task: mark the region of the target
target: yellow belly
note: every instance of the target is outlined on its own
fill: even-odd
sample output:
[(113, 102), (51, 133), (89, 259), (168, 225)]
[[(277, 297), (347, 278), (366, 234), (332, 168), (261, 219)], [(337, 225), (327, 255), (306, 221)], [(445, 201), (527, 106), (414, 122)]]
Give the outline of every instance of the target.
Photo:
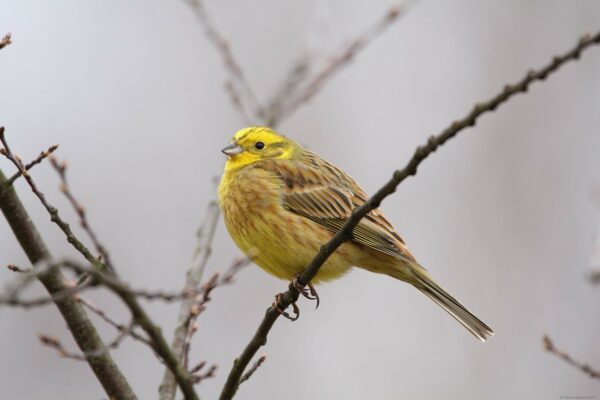
[[(321, 247), (334, 235), (321, 225), (286, 210), (281, 205), (281, 183), (266, 176), (261, 176), (254, 173), (234, 177), (224, 176), (219, 189), (219, 198), (227, 229), (237, 245), (246, 254), (252, 253), (254, 262), (267, 272), (281, 279), (291, 280), (309, 264)], [(326, 262), (312, 282), (324, 281), (338, 278), (347, 272), (359, 255), (359, 249), (350, 242), (341, 246)]]

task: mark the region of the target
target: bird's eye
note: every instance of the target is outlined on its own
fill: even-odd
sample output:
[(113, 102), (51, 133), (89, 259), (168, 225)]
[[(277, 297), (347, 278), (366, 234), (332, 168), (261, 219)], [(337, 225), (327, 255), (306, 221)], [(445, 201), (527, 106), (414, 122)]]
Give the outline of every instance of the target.
[(259, 141), (255, 143), (255, 148), (259, 150), (262, 150), (265, 146), (265, 144), (264, 143)]

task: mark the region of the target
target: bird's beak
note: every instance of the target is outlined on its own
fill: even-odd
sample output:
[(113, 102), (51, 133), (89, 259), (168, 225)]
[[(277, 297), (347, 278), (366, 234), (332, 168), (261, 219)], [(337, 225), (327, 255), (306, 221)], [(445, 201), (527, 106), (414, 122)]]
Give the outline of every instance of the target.
[(221, 150), (225, 155), (229, 156), (233, 156), (241, 153), (244, 151), (243, 147), (239, 146), (238, 144), (234, 142)]

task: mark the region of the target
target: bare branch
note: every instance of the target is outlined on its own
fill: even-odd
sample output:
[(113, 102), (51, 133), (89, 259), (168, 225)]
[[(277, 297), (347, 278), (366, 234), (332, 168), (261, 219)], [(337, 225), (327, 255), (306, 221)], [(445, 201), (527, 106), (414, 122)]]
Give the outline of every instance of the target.
[(9, 34), (8, 32), (0, 41), (0, 49), (1, 49), (12, 43), (11, 36), (10, 32)]
[(19, 158), (12, 153), (5, 138), (4, 129), (0, 127), (0, 141), (4, 146), (0, 153), (5, 156), (16, 166), (28, 183), (31, 189), (41, 202), (51, 216), (51, 220), (56, 223), (66, 236), (68, 240), (95, 268), (91, 274), (98, 283), (112, 290), (128, 307), (136, 324), (140, 326), (148, 335), (153, 349), (162, 359), (175, 376), (177, 382), (187, 400), (197, 400), (199, 396), (195, 393), (193, 378), (174, 355), (165, 340), (160, 329), (151, 319), (137, 300), (137, 295), (125, 287), (116, 280), (116, 274), (103, 263), (94, 257), (87, 247), (76, 237), (66, 222), (59, 217), (58, 210), (49, 204), (43, 193), (39, 190)]
[(51, 217), (51, 221), (55, 223), (64, 233), (68, 241), (79, 253), (83, 255), (86, 260), (100, 270), (107, 270), (107, 266), (98, 260), (82, 242), (75, 236), (70, 227), (59, 215), (58, 209), (50, 204), (47, 200), (45, 196), (38, 188), (18, 156), (13, 154), (6, 140), (3, 127), (0, 131), (0, 141), (5, 148), (0, 149), (0, 153), (12, 162), (25, 179), (33, 192), (38, 198)]
[(231, 100), (235, 107), (241, 110), (241, 114), (247, 118), (261, 118), (262, 112), (262, 108), (257, 98), (248, 82), (240, 65), (234, 57), (228, 42), (223, 36), (215, 27), (205, 8), (204, 4), (202, 0), (183, 0), (191, 8), (202, 27), (207, 38), (217, 51), (221, 57), (223, 64), (229, 75), (226, 86), (228, 92)]
[(384, 16), (365, 32), (354, 39), (320, 71), (302, 87), (298, 88), (306, 73), (308, 66), (306, 62), (301, 60), (291, 72), (290, 76), (271, 102), (265, 113), (265, 118), (268, 126), (276, 126), (282, 119), (287, 117), (317, 94), (328, 81), (332, 77), (342, 68), (351, 62), (357, 54), (395, 22), (407, 9), (406, 5), (400, 4), (389, 9)]
[(195, 383), (198, 384), (202, 381), (206, 379), (214, 377), (217, 369), (217, 365), (211, 365), (206, 372), (201, 372), (201, 371), (206, 364), (204, 361), (199, 364), (191, 371)]
[(88, 222), (85, 208), (77, 200), (74, 196), (69, 187), (66, 175), (67, 166), (66, 162), (59, 163), (53, 156), (50, 156), (50, 160), (51, 164), (58, 174), (60, 178), (61, 182), (60, 190), (67, 198), (71, 205), (78, 215), (81, 226), (87, 234), (92, 242), (96, 250), (106, 265), (109, 271), (114, 274), (115, 272), (107, 250), (100, 242), (97, 236)]
[(25, 269), (13, 264), (9, 264), (8, 266), (7, 264), (7, 269), (14, 272), (27, 274), (30, 273), (31, 273), (31, 269), (27, 268), (25, 268)]
[(184, 365), (187, 369), (190, 348), (191, 350), (191, 340), (194, 334), (197, 330), (197, 324), (196, 322), (199, 316), (206, 308), (206, 304), (211, 300), (210, 296), (213, 290), (217, 287), (233, 283), (235, 275), (244, 267), (250, 263), (251, 259), (247, 257), (243, 257), (235, 260), (226, 272), (221, 278), (218, 272), (213, 275), (203, 286), (199, 294), (193, 298), (191, 310), (188, 321), (186, 323), (188, 328), (184, 343), (184, 351), (183, 355)]
[[(455, 121), (438, 135), (430, 137), (425, 145), (418, 147), (407, 165), (401, 170), (395, 171), (392, 178), (379, 190), (361, 206), (355, 209), (339, 231), (325, 244), (298, 278), (297, 282), (302, 286), (306, 286), (314, 276), (318, 273), (319, 269), (331, 254), (342, 244), (351, 238), (354, 227), (371, 211), (379, 206), (386, 197), (395, 192), (397, 186), (407, 178), (416, 174), (418, 166), (430, 155), (464, 129), (474, 126), (477, 120), (482, 114), (493, 111), (516, 94), (526, 92), (530, 84), (536, 81), (542, 81), (568, 61), (577, 60), (582, 52), (593, 45), (600, 43), (600, 31), (593, 36), (587, 35), (583, 36), (573, 48), (561, 55), (554, 57), (550, 63), (538, 70), (530, 70), (525, 77), (514, 84), (505, 86), (503, 90), (489, 100), (479, 103), (463, 118)], [(233, 398), (237, 391), (240, 379), (247, 366), (260, 347), (266, 344), (267, 336), (280, 314), (271, 306), (267, 311), (256, 332), (241, 354), (234, 362), (220, 396), (220, 400), (227, 400)], [(283, 310), (298, 300), (299, 294), (298, 290), (293, 286), (280, 297), (278, 307)]]
[(587, 364), (582, 363), (573, 359), (569, 354), (558, 349), (554, 345), (550, 338), (546, 335), (544, 335), (543, 340), (545, 350), (555, 355), (574, 367), (580, 370), (592, 378), (596, 379), (600, 379), (600, 371), (594, 369)]
[[(186, 275), (186, 280), (183, 291), (195, 290), (200, 284), (205, 267), (212, 252), (212, 242), (214, 238), (219, 217), (219, 208), (215, 201), (211, 201), (208, 206), (205, 219), (198, 231), (198, 242), (193, 261)], [(194, 300), (190, 298), (182, 302), (171, 348), (177, 359), (182, 360), (185, 352), (186, 342), (191, 319)], [(175, 399), (176, 389), (173, 375), (168, 370), (166, 370), (159, 388), (159, 398), (163, 400)]]
[[(51, 256), (36, 228), (19, 199), (13, 187), (7, 184), (8, 180), (0, 170), (0, 207), (19, 243), (34, 266), (44, 265), (51, 260)], [(105, 348), (105, 345), (83, 309), (71, 295), (55, 302), (77, 344), (82, 351), (90, 353)], [(105, 352), (96, 356), (87, 356), (87, 361), (97, 378), (109, 397), (124, 399), (136, 399), (135, 395), (125, 378), (108, 353)], [(64, 278), (59, 270), (55, 269), (37, 277), (50, 294), (61, 292), (67, 288), (64, 282)], [(0, 127), (0, 133), (4, 132), (4, 128)]]
[(268, 356), (264, 355), (263, 355), (253, 364), (251, 368), (249, 368), (247, 372), (240, 378), (239, 385), (248, 380), (264, 362)]
[[(52, 145), (46, 150), (41, 152), (36, 159), (25, 165), (24, 168), (27, 172), (34, 166), (42, 162), (46, 158), (52, 154), (58, 147), (58, 145)], [(8, 180), (7, 185), (12, 185), (16, 179), (17, 179), (23, 174), (19, 171), (12, 176)]]
[[(198, 294), (187, 298), (181, 304), (179, 316), (171, 347), (177, 358), (183, 361), (184, 365), (187, 369), (190, 342), (194, 332), (195, 321), (200, 313), (204, 308), (204, 304), (208, 301), (210, 293), (217, 285), (231, 282), (233, 274), (244, 264), (238, 260), (232, 266), (221, 281), (217, 281), (218, 275), (214, 276), (198, 291), (202, 277), (212, 251), (212, 245), (220, 213), (218, 206), (215, 201), (211, 201), (208, 206), (205, 219), (198, 231), (198, 241), (193, 261), (187, 273), (186, 280), (183, 291), (189, 293), (194, 292)], [(176, 388), (172, 374), (167, 370), (159, 387), (159, 396), (161, 400), (171, 400), (175, 398)]]
[[(97, 315), (107, 323), (112, 326), (118, 331), (124, 334), (130, 336), (134, 339), (139, 341), (151, 347), (151, 344), (148, 339), (138, 334), (134, 330), (134, 325), (133, 321), (126, 325), (118, 322), (109, 317), (105, 311), (96, 306), (89, 300), (81, 296), (78, 296), (78, 301), (95, 314)], [(110, 344), (108, 347), (111, 348)]]

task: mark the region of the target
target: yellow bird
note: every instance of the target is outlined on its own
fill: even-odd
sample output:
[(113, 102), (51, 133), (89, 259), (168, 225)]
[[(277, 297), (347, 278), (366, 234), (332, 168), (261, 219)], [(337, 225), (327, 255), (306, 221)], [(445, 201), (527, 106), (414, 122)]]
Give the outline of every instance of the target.
[[(267, 272), (281, 279), (291, 280), (308, 265), (320, 248), (339, 230), (354, 208), (363, 204), (369, 198), (352, 178), (334, 165), (267, 127), (248, 127), (237, 132), (230, 145), (221, 150), (228, 158), (218, 191), (220, 204), (228, 231), (239, 248), (247, 254), (252, 252), (254, 262)], [(353, 266), (392, 277), (411, 284), (445, 310), (481, 341), (485, 341), (494, 332), (435, 282), (409, 251), (404, 241), (379, 209), (371, 211), (354, 229), (352, 240), (341, 245), (326, 261), (312, 282), (316, 283), (341, 277)]]

